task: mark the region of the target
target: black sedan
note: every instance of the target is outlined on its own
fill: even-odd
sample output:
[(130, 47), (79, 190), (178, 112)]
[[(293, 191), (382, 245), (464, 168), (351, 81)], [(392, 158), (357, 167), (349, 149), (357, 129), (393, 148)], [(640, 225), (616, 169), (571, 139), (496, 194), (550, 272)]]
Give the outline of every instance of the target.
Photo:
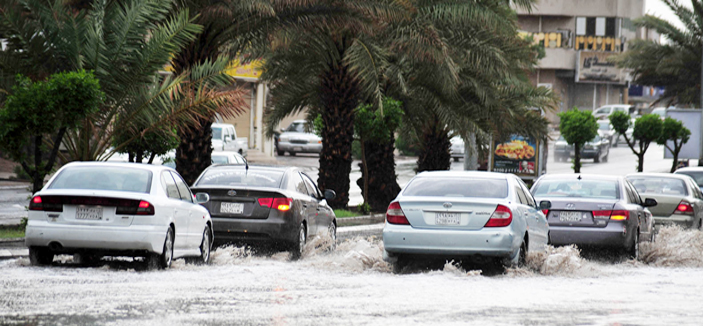
[(639, 250), (639, 241), (652, 241), (654, 238), (652, 214), (645, 208), (658, 205), (655, 199), (649, 198), (642, 200), (634, 186), (622, 176), (612, 176), (565, 174), (563, 175), (544, 175), (534, 184), (531, 191), (537, 201), (548, 200), (553, 204), (550, 210), (544, 212), (550, 227), (550, 239), (552, 244), (559, 245), (575, 244), (581, 246), (609, 247), (622, 249), (630, 258), (637, 258)]
[(196, 192), (209, 193), (210, 201), (203, 205), (209, 210), (212, 217), (214, 233), (218, 244), (235, 242), (249, 244), (266, 243), (286, 246), (291, 252), (294, 258), (300, 257), (305, 243), (314, 235), (329, 236), (336, 242), (336, 216), (326, 201), (336, 197), (334, 190), (326, 190), (323, 195), (309, 176), (293, 167), (278, 167), (243, 165), (215, 165), (209, 167), (200, 175), (191, 188)]
[[(598, 134), (595, 138), (588, 142), (586, 142), (581, 150), (581, 159), (593, 159), (594, 163), (607, 162), (610, 146), (610, 141), (606, 138), (601, 138)], [(563, 136), (560, 136), (555, 143), (555, 162), (564, 161), (568, 161), (569, 158), (574, 157), (574, 145), (569, 145), (566, 141)]]

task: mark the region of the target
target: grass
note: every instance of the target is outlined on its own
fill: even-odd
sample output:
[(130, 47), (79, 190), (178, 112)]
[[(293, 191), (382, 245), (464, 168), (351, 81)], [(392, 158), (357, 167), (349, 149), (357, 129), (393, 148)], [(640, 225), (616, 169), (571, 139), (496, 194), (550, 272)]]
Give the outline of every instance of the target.
[(19, 238), (23, 238), (25, 234), (24, 230), (19, 230), (15, 228), (0, 228), (0, 239)]
[(341, 209), (335, 209), (334, 212), (336, 217), (339, 218), (351, 217), (360, 216), (360, 214), (359, 213)]

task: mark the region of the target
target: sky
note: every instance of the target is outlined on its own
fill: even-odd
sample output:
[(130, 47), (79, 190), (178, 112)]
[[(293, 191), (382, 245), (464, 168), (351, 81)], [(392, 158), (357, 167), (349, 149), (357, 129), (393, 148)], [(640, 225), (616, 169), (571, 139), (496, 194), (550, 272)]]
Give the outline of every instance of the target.
[[(683, 26), (678, 19), (674, 13), (660, 0), (645, 0), (645, 13), (659, 17), (670, 21), (679, 27), (683, 27)], [(690, 6), (690, 0), (682, 0), (679, 2)]]

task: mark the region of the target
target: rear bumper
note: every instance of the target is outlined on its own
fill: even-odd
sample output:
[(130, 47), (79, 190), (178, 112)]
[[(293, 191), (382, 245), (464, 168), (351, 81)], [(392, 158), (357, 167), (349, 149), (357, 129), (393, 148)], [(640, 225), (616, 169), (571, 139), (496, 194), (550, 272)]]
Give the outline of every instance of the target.
[(522, 240), (522, 235), (518, 235), (512, 228), (512, 226), (477, 230), (449, 230), (417, 229), (407, 225), (396, 225), (386, 223), (383, 232), (383, 243), (389, 259), (399, 254), (445, 255), (449, 256), (454, 255), (460, 256), (479, 255), (494, 257), (512, 257), (519, 248)]
[(136, 225), (116, 227), (68, 225), (57, 224), (45, 221), (30, 220), (26, 228), (25, 243), (27, 247), (36, 246), (47, 247), (53, 243), (59, 243), (65, 253), (87, 249), (93, 249), (123, 251), (143, 251), (161, 254), (162, 253), (168, 226), (142, 225)]
[(695, 220), (694, 216), (680, 215), (672, 215), (670, 216), (653, 216), (654, 221), (656, 226), (663, 226), (676, 225), (680, 226), (684, 228), (692, 228), (694, 224)]
[(232, 218), (212, 217), (214, 234), (216, 243), (239, 242), (286, 242), (288, 243), (297, 241), (299, 221), (283, 216), (278, 216), (265, 219), (254, 219)]
[(581, 246), (623, 247), (628, 249), (633, 241), (636, 229), (630, 228), (626, 229), (624, 224), (616, 223), (609, 223), (606, 227), (602, 228), (596, 227), (576, 227), (550, 226), (550, 239), (552, 244), (557, 245), (566, 245), (573, 244)]
[(287, 142), (281, 142), (279, 141), (277, 150), (280, 151), (292, 152), (301, 153), (320, 153), (322, 149), (322, 144), (315, 143), (311, 144), (310, 143), (304, 144), (299, 144)]

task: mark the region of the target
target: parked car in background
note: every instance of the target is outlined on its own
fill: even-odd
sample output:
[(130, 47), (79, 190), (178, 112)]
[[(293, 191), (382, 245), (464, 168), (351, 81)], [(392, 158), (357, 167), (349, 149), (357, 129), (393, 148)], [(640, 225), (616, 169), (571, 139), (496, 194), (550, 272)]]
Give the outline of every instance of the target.
[(654, 237), (654, 223), (650, 213), (645, 208), (658, 205), (654, 198), (646, 198), (643, 202), (634, 186), (622, 176), (610, 176), (575, 174), (552, 174), (543, 176), (536, 181), (531, 190), (536, 200), (549, 200), (552, 204), (551, 210), (545, 211), (550, 227), (550, 238), (553, 245), (565, 245), (574, 244), (580, 246), (609, 247), (619, 249), (632, 258), (636, 258), (639, 253), (639, 242), (644, 241), (652, 241)]
[(609, 105), (602, 106), (597, 109), (593, 111), (593, 116), (597, 119), (608, 119), (609, 116), (616, 112), (623, 112), (631, 116), (634, 112), (634, 107), (630, 105), (624, 104), (613, 104)]
[(212, 143), (213, 151), (234, 151), (245, 157), (247, 156), (248, 146), (248, 142), (247, 138), (238, 138), (234, 125), (222, 123), (212, 123)]
[(422, 172), (414, 177), (388, 207), (383, 234), (384, 251), (383, 259), (394, 264), (394, 270), (399, 271), (416, 256), (429, 256), (455, 258), (491, 259), (507, 266), (518, 266), (524, 264), (527, 252), (542, 251), (548, 242), (549, 227), (541, 209), (550, 209), (548, 201), (537, 204), (522, 181), (514, 175), (488, 172), (450, 171)]
[[(583, 148), (581, 150), (581, 159), (593, 159), (594, 163), (607, 162), (609, 153), (610, 145), (609, 141), (597, 135), (594, 139), (584, 144)], [(567, 143), (563, 136), (560, 136), (555, 143), (554, 154), (555, 160), (556, 162), (563, 161), (567, 161), (574, 156), (575, 147)]]
[(699, 187), (699, 189), (703, 190), (703, 167), (685, 167), (677, 169), (674, 173), (675, 174), (682, 174), (690, 176), (696, 183)]
[(667, 108), (661, 107), (657, 107), (659, 108), (654, 108), (651, 113), (659, 115), (662, 121), (665, 120), (666, 116), (666, 112)]
[(465, 144), (463, 140), (460, 136), (455, 136), (450, 139), (451, 146), (450, 151), (451, 156), (456, 163), (460, 159), (464, 157), (465, 145)]
[(703, 194), (693, 179), (687, 175), (681, 174), (657, 173), (637, 173), (631, 174), (626, 177), (638, 191), (640, 195), (655, 199), (657, 201), (657, 205), (649, 209), (653, 215), (655, 221), (655, 225), (669, 225), (676, 224), (686, 228), (690, 228), (701, 229), (703, 214)]
[(611, 123), (607, 120), (599, 120), (598, 123), (599, 126), (598, 131), (598, 135), (603, 139), (607, 139), (612, 147), (617, 147), (617, 142), (615, 142), (617, 133), (614, 129)]
[(211, 219), (208, 211), (199, 205), (207, 203), (208, 194), (196, 194), (196, 200), (179, 174), (171, 168), (155, 165), (130, 163), (77, 162), (66, 164), (52, 177), (44, 188), (33, 196), (30, 202), (25, 239), (32, 265), (49, 265), (56, 254), (74, 254), (74, 259), (83, 264), (93, 264), (105, 256), (144, 256), (150, 268), (168, 268), (174, 258), (185, 257), (208, 264), (213, 237)]
[(241, 155), (237, 152), (227, 151), (221, 151), (217, 152), (212, 152), (211, 156), (212, 164), (246, 164), (246, 159)]
[(322, 142), (320, 137), (313, 133), (307, 131), (307, 121), (303, 120), (297, 120), (289, 125), (289, 127), (281, 130), (282, 132), (278, 138), (276, 149), (278, 155), (283, 156), (287, 151), (291, 156), (295, 156), (298, 153), (320, 153), (322, 148)]
[(289, 167), (273, 167), (244, 165), (214, 165), (209, 167), (200, 175), (191, 188), (195, 192), (209, 193), (210, 201), (202, 205), (212, 214), (214, 233), (218, 244), (230, 242), (252, 244), (266, 243), (284, 246), (291, 251), (294, 258), (299, 258), (307, 240), (317, 235), (329, 235), (336, 243), (336, 218), (334, 212), (326, 202), (337, 195), (331, 190), (326, 190), (323, 194), (309, 176), (295, 168)]

